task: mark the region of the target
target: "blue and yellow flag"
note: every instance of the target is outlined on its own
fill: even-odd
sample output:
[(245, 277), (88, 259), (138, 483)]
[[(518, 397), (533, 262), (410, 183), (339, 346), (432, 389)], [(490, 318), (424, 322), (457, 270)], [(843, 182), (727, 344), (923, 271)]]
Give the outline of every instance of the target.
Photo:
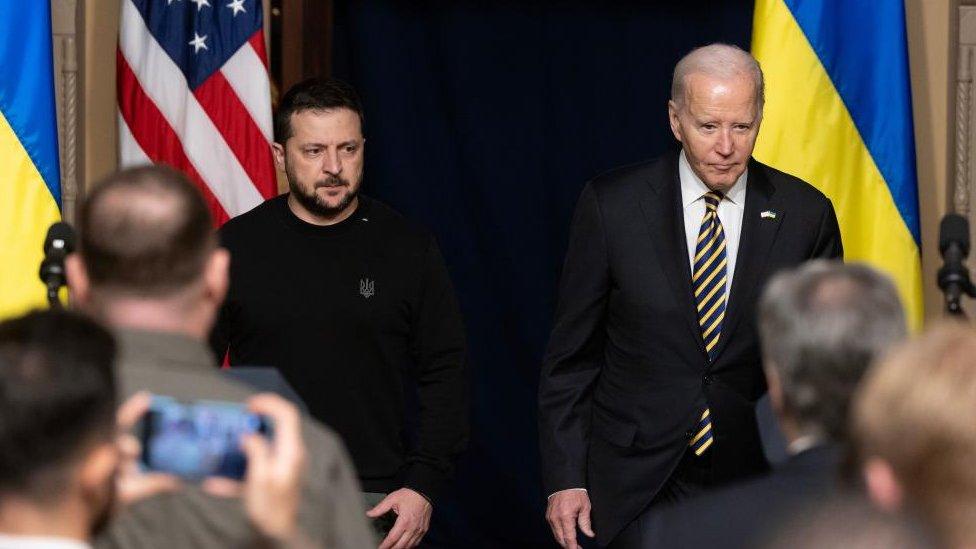
[(5, 318), (45, 304), (46, 291), (38, 276), (39, 266), (43, 256), (43, 246), (48, 226), (61, 219), (60, 208), (61, 198), (52, 56), (50, 3), (46, 1), (0, 0), (0, 318)]
[(846, 260), (865, 261), (894, 277), (913, 329), (921, 325), (923, 314), (919, 216), (907, 39), (903, 1), (897, 0), (855, 1), (846, 0), (756, 0), (752, 49), (766, 77), (766, 106), (754, 156), (761, 161), (799, 177), (818, 187), (833, 201), (839, 219)]

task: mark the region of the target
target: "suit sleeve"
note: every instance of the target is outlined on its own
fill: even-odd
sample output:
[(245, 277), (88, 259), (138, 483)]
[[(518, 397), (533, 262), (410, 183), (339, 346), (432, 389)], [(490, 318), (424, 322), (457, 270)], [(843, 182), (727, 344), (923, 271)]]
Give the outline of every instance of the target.
[(843, 259), (843, 248), (841, 235), (835, 211), (829, 199), (827, 199), (825, 209), (823, 213), (817, 235), (811, 255), (811, 259)]
[(610, 278), (605, 229), (598, 199), (591, 185), (587, 185), (582, 191), (572, 223), (568, 248), (560, 283), (558, 303), (553, 328), (541, 371), (539, 391), (539, 426), (544, 489), (549, 493), (565, 489), (586, 487), (585, 466), (590, 417), (592, 387), (604, 363), (605, 332), (604, 328)]
[(417, 370), (419, 398), (419, 435), (416, 449), (409, 454), (404, 485), (435, 501), (452, 475), (457, 456), (467, 445), (469, 426), (467, 362), (465, 335), (459, 307), (445, 262), (435, 242), (431, 239), (424, 258), (424, 273), (419, 304), (413, 321), (411, 348)]

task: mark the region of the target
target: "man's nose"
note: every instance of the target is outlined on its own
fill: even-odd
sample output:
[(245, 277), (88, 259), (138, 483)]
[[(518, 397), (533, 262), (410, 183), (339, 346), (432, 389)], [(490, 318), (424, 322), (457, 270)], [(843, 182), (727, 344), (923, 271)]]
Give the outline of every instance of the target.
[(723, 156), (729, 156), (733, 153), (734, 147), (733, 137), (731, 134), (731, 130), (726, 129), (720, 131), (716, 143), (716, 152)]
[(332, 151), (328, 151), (324, 154), (322, 170), (326, 173), (332, 175), (337, 175), (341, 173), (342, 169), (342, 166), (337, 149)]

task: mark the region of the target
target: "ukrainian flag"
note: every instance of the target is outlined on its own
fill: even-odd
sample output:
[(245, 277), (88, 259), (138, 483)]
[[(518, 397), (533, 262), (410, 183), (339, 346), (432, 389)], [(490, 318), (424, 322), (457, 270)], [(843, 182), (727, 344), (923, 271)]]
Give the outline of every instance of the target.
[(38, 275), (47, 228), (61, 218), (60, 209), (61, 196), (53, 76), (50, 3), (46, 0), (0, 0), (0, 318), (16, 315), (46, 303), (46, 290)]
[(923, 314), (919, 216), (906, 26), (903, 2), (899, 0), (756, 0), (752, 49), (766, 76), (766, 103), (755, 158), (814, 184), (831, 199), (837, 211), (847, 260), (865, 261), (894, 277), (913, 329), (921, 325)]

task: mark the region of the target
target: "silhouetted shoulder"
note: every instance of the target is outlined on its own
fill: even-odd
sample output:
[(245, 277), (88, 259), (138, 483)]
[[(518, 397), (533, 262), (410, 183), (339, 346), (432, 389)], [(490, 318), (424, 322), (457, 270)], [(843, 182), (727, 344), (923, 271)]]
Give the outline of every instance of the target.
[(283, 207), (287, 208), (287, 195), (281, 195), (265, 201), (252, 209), (229, 220), (217, 231), (221, 242), (225, 246), (230, 242), (235, 242), (241, 239), (245, 239), (257, 232), (266, 232), (269, 223), (273, 223), (278, 211)]
[(382, 230), (389, 232), (391, 237), (425, 241), (432, 237), (429, 230), (421, 224), (408, 218), (385, 203), (372, 197), (360, 195), (360, 199), (364, 202), (362, 209), (362, 215), (366, 217), (369, 223), (377, 223)]
[(809, 183), (797, 177), (762, 163), (753, 159), (750, 163), (749, 170), (759, 170), (774, 188), (777, 194), (784, 193), (784, 199), (810, 205), (828, 206), (831, 202), (824, 193)]
[(619, 207), (624, 207), (621, 211), (628, 211), (627, 206), (633, 204), (642, 193), (649, 188), (653, 189), (657, 192), (669, 185), (678, 185), (677, 164), (678, 153), (671, 151), (655, 159), (619, 167), (603, 173), (592, 179), (587, 185), (598, 202), (605, 208), (615, 210)]

